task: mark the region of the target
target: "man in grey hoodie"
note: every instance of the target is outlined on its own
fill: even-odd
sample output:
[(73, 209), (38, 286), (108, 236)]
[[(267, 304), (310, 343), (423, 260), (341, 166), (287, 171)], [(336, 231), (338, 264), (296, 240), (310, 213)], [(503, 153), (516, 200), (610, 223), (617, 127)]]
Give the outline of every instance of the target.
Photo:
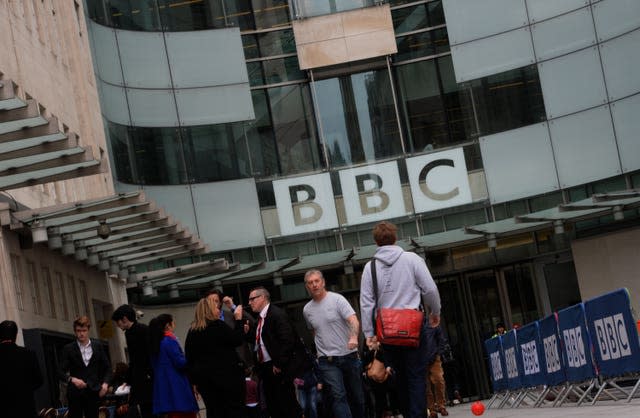
[(419, 346), (415, 348), (389, 345), (383, 345), (385, 356), (396, 374), (398, 397), (404, 418), (424, 418), (426, 411), (426, 394), (427, 336), (425, 329), (427, 322), (433, 327), (438, 326), (440, 321), (440, 296), (436, 285), (423, 259), (415, 253), (405, 251), (395, 244), (397, 237), (397, 227), (392, 223), (384, 221), (377, 224), (373, 230), (373, 236), (378, 248), (374, 256), (378, 288), (374, 290), (371, 275), (371, 261), (365, 265), (361, 281), (360, 297), (362, 328), (369, 349), (377, 349), (380, 345), (375, 335), (373, 316), (376, 308), (416, 309), (423, 303), (429, 319), (424, 322)]

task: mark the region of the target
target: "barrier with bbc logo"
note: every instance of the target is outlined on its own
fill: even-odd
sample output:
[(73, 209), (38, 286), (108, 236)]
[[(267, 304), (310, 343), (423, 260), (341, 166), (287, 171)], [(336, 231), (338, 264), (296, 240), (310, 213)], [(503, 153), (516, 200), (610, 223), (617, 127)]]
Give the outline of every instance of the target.
[[(600, 377), (604, 379), (592, 402), (595, 403), (608, 386), (625, 394), (629, 401), (638, 387), (637, 383), (633, 393), (617, 385), (616, 380), (626, 379), (629, 374), (640, 372), (640, 343), (635, 322), (631, 312), (629, 295), (627, 289), (620, 289), (589, 300), (584, 303), (587, 324), (593, 339), (593, 347)], [(610, 391), (608, 396), (615, 396)]]
[[(492, 382), (495, 394), (488, 407), (502, 395), (502, 400), (498, 405), (516, 407), (522, 405), (541, 406), (550, 400), (555, 407), (569, 401), (579, 404), (589, 400), (593, 404), (602, 397), (614, 400), (625, 399), (629, 402), (640, 389), (640, 342), (635, 320), (632, 315), (629, 294), (626, 289), (620, 289), (564, 309), (547, 317), (501, 336), (485, 340), (485, 348), (489, 357)], [(635, 386), (618, 385), (620, 381), (635, 381)], [(530, 399), (534, 402), (524, 402)]]

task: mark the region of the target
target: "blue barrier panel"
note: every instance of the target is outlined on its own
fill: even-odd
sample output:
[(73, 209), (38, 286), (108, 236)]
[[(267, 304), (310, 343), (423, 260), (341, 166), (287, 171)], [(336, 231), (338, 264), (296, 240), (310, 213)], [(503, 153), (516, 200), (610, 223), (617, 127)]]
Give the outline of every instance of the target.
[(489, 369), (490, 371), (492, 384), (494, 392), (499, 392), (505, 390), (507, 387), (507, 378), (505, 370), (504, 357), (502, 348), (501, 337), (499, 336), (485, 340), (485, 348), (488, 355)]
[(539, 325), (537, 321), (526, 325), (517, 330), (517, 340), (520, 351), (521, 361), (523, 366), (522, 383), (524, 387), (532, 387), (546, 384), (546, 373), (542, 361), (544, 357), (542, 349), (542, 345), (539, 332)]
[(591, 351), (591, 344), (586, 324), (583, 304), (581, 303), (576, 305), (566, 308), (558, 312), (558, 322), (559, 334), (562, 338), (563, 346), (563, 356), (565, 363), (567, 380), (570, 382), (580, 382), (596, 377), (594, 364)]
[(561, 340), (558, 331), (557, 315), (555, 313), (547, 317), (538, 321), (539, 325), (539, 330), (544, 352), (544, 360), (542, 361), (546, 374), (546, 384), (550, 386), (555, 386), (565, 382), (567, 380), (565, 366), (561, 352)]
[(517, 335), (515, 330), (511, 330), (502, 336), (502, 344), (507, 376), (507, 384), (509, 390), (515, 390), (522, 387), (522, 380), (523, 368), (518, 345), (517, 344)]
[(631, 311), (629, 296), (626, 289), (620, 289), (584, 302), (585, 311), (589, 332), (592, 337), (596, 361), (601, 377), (614, 377), (633, 372), (640, 372), (640, 344), (637, 329)]

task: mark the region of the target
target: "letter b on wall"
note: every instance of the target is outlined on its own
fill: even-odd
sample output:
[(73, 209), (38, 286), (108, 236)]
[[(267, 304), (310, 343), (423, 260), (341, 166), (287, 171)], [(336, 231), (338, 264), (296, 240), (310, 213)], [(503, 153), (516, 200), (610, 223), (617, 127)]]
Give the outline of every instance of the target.
[(328, 173), (306, 176), (274, 181), (273, 185), (280, 227), (281, 235), (289, 235), (309, 232), (326, 229), (336, 228), (338, 224), (330, 178)]

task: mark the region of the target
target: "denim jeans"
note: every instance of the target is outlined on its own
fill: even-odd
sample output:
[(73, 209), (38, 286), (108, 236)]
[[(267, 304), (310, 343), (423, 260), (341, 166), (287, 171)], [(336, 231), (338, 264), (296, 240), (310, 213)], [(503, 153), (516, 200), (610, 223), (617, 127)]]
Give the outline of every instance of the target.
[(396, 374), (396, 386), (401, 412), (405, 418), (424, 418), (426, 414), (426, 379), (427, 365), (425, 360), (427, 355), (427, 338), (425, 330), (426, 326), (425, 320), (421, 333), (419, 346), (415, 348), (387, 345), (383, 345), (386, 363), (391, 366)]
[(317, 410), (318, 396), (317, 388), (313, 386), (307, 389), (301, 388), (297, 388), (298, 401), (303, 411), (305, 418), (318, 418)]
[(328, 385), (331, 392), (334, 416), (337, 418), (364, 418), (364, 397), (361, 374), (361, 363), (356, 353), (353, 353), (345, 356), (319, 357), (319, 368), (322, 376), (322, 380), (324, 384)]

